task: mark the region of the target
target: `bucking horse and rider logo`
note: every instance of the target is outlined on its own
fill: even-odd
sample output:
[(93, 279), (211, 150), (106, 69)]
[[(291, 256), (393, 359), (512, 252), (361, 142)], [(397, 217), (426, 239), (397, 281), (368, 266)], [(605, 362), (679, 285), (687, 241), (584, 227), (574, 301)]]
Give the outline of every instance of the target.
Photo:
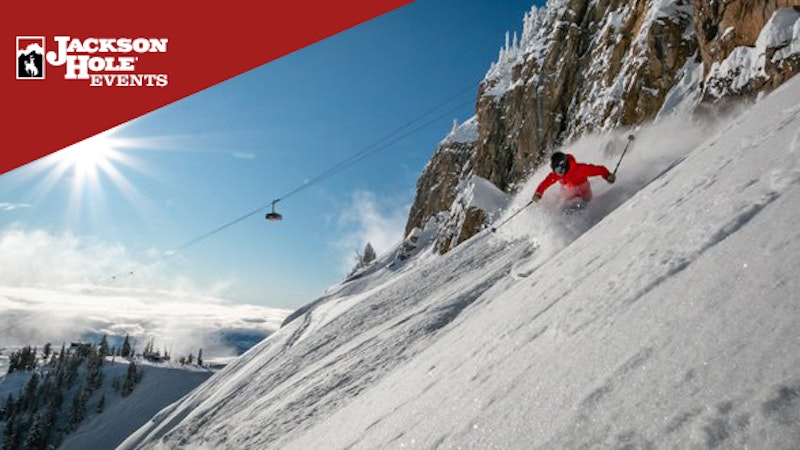
[(44, 62), (45, 56), (45, 38), (41, 36), (25, 36), (16, 38), (17, 46), (17, 79), (45, 79), (45, 66)]

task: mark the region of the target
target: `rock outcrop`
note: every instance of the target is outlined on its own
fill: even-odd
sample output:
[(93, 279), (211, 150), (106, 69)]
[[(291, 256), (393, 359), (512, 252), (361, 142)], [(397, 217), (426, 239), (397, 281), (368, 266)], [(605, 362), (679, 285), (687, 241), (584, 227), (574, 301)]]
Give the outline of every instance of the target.
[(796, 0), (730, 0), (726, 1), (714, 0), (693, 0), (693, 14), (697, 24), (695, 31), (703, 63), (707, 74), (712, 64), (722, 62), (738, 47), (753, 47), (765, 26), (779, 8), (792, 8), (800, 10), (800, 3)]
[[(524, 17), (522, 35), (507, 35), (506, 43), (477, 90), (476, 115), (462, 126), (470, 130), (459, 140), (452, 140), (456, 129), (441, 143), (418, 181), (417, 194), (407, 225), (407, 232), (442, 211), (452, 211), (459, 184), (472, 175), (484, 178), (505, 192), (512, 192), (529, 171), (541, 165), (551, 151), (588, 132), (630, 128), (656, 119), (658, 115), (684, 101), (694, 108), (702, 101), (708, 104), (731, 98), (737, 99), (773, 89), (800, 71), (800, 7), (797, 0), (735, 0), (731, 1), (685, 0), (634, 1), (610, 0), (550, 0), (544, 8), (534, 8)], [(473, 210), (470, 222), (463, 217), (445, 222), (470, 223), (470, 230), (449, 231), (459, 237), (458, 242), (436, 243), (442, 253), (481, 228), (476, 221), (489, 219)], [(675, 93), (679, 85), (681, 93), (692, 92), (692, 99)]]
[(453, 128), (446, 138), (441, 142), (426, 166), (417, 182), (415, 200), (410, 211), (405, 231), (407, 236), (414, 228), (423, 228), (429, 218), (433, 217), (440, 212), (449, 210), (457, 194), (457, 186), (466, 176), (469, 169), (468, 165), (474, 152), (477, 135), (476, 122), (474, 118), (460, 125), (454, 123)]
[(695, 16), (698, 23), (697, 36), (701, 51), (703, 66), (707, 75), (705, 79), (704, 100), (708, 104), (740, 98), (751, 99), (760, 93), (769, 92), (800, 72), (800, 1), (776, 0), (745, 1), (735, 0), (728, 2), (716, 2), (695, 1)]

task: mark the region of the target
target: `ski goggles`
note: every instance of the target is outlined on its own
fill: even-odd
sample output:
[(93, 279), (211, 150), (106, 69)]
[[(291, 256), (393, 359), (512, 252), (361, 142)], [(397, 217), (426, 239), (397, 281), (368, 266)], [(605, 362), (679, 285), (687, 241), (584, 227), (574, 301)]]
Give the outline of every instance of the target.
[(568, 160), (564, 159), (564, 160), (559, 161), (552, 166), (553, 170), (559, 175), (564, 175), (567, 171), (569, 167), (569, 164)]

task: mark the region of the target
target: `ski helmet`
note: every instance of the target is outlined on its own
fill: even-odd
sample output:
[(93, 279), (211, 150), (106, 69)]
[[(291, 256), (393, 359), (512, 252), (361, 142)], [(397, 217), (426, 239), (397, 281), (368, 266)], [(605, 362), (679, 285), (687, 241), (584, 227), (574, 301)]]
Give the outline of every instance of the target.
[(562, 175), (568, 171), (569, 167), (569, 162), (567, 157), (564, 153), (560, 152), (555, 152), (551, 157), (551, 167), (557, 174)]

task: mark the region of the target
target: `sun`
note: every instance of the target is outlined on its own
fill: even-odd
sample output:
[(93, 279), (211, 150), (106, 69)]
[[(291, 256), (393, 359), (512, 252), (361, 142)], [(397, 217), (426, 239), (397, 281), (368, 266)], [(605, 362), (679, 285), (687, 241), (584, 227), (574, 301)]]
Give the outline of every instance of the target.
[(119, 167), (132, 165), (132, 159), (120, 150), (122, 144), (115, 136), (112, 129), (79, 142), (51, 155), (53, 163), (53, 172), (71, 176), (73, 194), (100, 189), (102, 179), (107, 179), (119, 187), (128, 184), (125, 176), (120, 172)]
[(129, 201), (135, 199), (138, 195), (135, 188), (125, 175), (123, 168), (143, 172), (143, 164), (131, 155), (129, 150), (135, 146), (131, 138), (118, 138), (119, 127), (91, 137), (38, 160), (33, 172), (45, 175), (39, 179), (36, 191), (37, 195), (45, 195), (68, 182), (69, 208), (72, 212), (79, 213), (86, 205), (99, 207), (108, 187), (112, 187), (127, 197)]
[(81, 187), (89, 183), (93, 185), (97, 184), (99, 171), (106, 174), (115, 172), (114, 162), (120, 159), (121, 154), (111, 146), (108, 138), (99, 135), (73, 145), (62, 150), (55, 156), (60, 160), (59, 164), (72, 171), (74, 178), (74, 184)]
[(64, 162), (73, 166), (78, 171), (94, 171), (99, 166), (103, 166), (107, 164), (112, 154), (116, 151), (108, 145), (105, 139), (97, 137), (71, 146), (63, 150), (61, 157)]

